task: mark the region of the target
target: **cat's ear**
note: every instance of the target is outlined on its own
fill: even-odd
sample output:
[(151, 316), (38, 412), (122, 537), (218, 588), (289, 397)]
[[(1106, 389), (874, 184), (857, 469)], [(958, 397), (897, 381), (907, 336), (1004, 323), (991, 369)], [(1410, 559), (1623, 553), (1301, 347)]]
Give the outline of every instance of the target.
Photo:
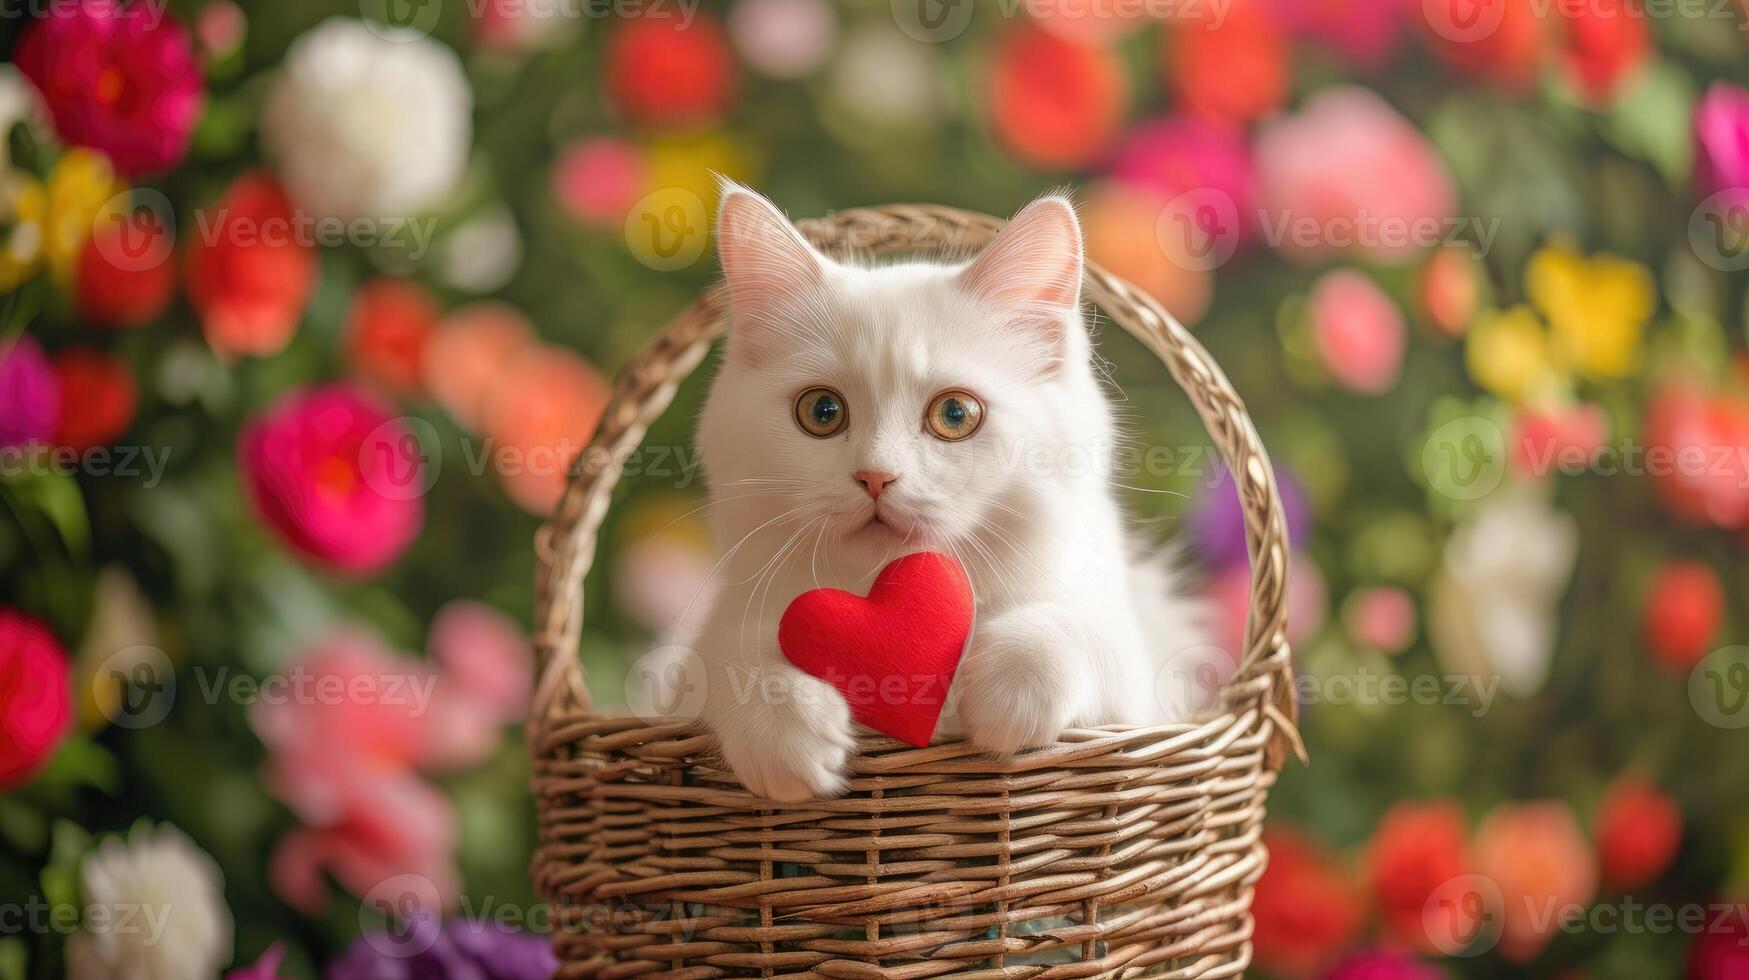
[(1035, 200), (1018, 213), (961, 274), (961, 284), (973, 295), (997, 305), (1048, 314), (1046, 319), (1056, 319), (1078, 306), (1082, 276), (1083, 248), (1080, 225), (1071, 203), (1062, 196), (1052, 195)]
[(742, 185), (725, 179), (721, 183), (721, 196), (716, 225), (717, 248), (729, 290), (735, 320), (731, 346), (753, 357), (773, 345), (772, 335), (786, 324), (785, 306), (799, 294), (820, 286), (825, 259), (806, 242), (791, 222), (769, 200)]

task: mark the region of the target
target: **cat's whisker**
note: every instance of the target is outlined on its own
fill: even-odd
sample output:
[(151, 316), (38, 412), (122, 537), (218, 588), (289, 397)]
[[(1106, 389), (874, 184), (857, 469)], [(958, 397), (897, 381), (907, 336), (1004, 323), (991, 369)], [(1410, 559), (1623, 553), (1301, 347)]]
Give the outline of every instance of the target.
[(701, 582), (677, 619), (676, 630), (685, 622), (693, 607), (708, 588), (711, 582), (727, 563), (732, 560), (744, 544), (757, 533), (780, 520), (803, 510), (804, 506), (798, 506), (764, 522), (749, 531), (720, 557)]

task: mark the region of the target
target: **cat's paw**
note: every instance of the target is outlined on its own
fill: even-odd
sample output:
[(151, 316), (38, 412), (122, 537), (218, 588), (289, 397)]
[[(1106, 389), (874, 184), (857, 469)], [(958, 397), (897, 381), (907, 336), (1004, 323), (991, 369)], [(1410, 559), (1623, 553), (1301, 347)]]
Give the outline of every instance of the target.
[(847, 784), (845, 772), (855, 741), (848, 707), (840, 693), (827, 682), (797, 672), (782, 683), (762, 687), (752, 703), (737, 706), (717, 727), (724, 758), (750, 793), (780, 802), (793, 803), (841, 795)]
[(1059, 616), (1041, 606), (1025, 606), (1003, 612), (977, 624), (971, 645), (959, 676), (961, 721), (967, 737), (979, 746), (1002, 755), (1053, 742), (1073, 721), (1079, 701), (1074, 641)]

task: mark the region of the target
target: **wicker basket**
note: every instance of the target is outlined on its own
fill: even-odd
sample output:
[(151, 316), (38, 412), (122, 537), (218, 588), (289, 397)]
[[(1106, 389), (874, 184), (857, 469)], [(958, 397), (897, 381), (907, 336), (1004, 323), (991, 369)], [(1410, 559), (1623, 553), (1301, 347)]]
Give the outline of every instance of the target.
[[(1245, 514), (1253, 580), (1242, 666), (1222, 695), (1220, 713), (1192, 724), (1069, 731), (1054, 745), (1000, 761), (963, 742), (916, 748), (882, 737), (862, 738), (849, 793), (840, 799), (782, 806), (746, 793), (714, 757), (712, 736), (692, 723), (600, 715), (593, 710), (577, 655), (584, 581), (619, 472), (610, 464), (634, 448), (722, 329), (726, 311), (720, 289), (692, 304), (628, 365), (568, 491), (540, 536), (536, 619), (540, 677), (528, 731), (539, 812), (535, 884), (554, 905), (554, 939), (563, 977), (977, 977), (1234, 977), (1250, 963), (1250, 897), (1267, 858), (1259, 836), (1266, 794), (1287, 754), (1299, 753), (1289, 653), (1283, 631), (1288, 549), (1282, 509), (1264, 451), (1239, 398), (1199, 344), (1156, 301), (1096, 266), (1087, 266), (1086, 295), (1158, 355), (1193, 402), (1234, 474)], [(1002, 225), (997, 218), (942, 207), (905, 205), (847, 211), (800, 226), (826, 254), (977, 247)]]

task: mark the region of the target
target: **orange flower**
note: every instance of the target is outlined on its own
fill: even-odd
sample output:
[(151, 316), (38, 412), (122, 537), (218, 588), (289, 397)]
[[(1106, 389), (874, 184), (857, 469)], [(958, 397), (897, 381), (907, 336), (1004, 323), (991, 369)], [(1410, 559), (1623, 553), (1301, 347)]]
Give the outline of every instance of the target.
[(513, 360), (536, 343), (535, 334), (520, 310), (499, 302), (480, 302), (457, 310), (441, 322), (425, 347), (423, 371), (425, 387), (459, 424), (476, 430), (484, 423), (493, 391)]
[(609, 390), (593, 366), (572, 352), (552, 347), (532, 347), (517, 356), (497, 384), (487, 414), (487, 429), (494, 444), (494, 460), (509, 496), (527, 511), (539, 515), (547, 515), (563, 494), (571, 461), (582, 452), (604, 410)]
[(1595, 896), (1599, 877), (1594, 855), (1568, 805), (1557, 800), (1501, 805), (1487, 818), (1477, 832), (1472, 851), (1477, 872), (1498, 887), (1503, 925), (1499, 945), (1500, 954), (1512, 962), (1528, 962), (1540, 954), (1568, 920)]
[(429, 291), (412, 280), (385, 278), (366, 283), (356, 292), (348, 317), (346, 353), (353, 370), (360, 375), (398, 395), (406, 396), (418, 393), (421, 387), (426, 346), (438, 320), (439, 310)]

